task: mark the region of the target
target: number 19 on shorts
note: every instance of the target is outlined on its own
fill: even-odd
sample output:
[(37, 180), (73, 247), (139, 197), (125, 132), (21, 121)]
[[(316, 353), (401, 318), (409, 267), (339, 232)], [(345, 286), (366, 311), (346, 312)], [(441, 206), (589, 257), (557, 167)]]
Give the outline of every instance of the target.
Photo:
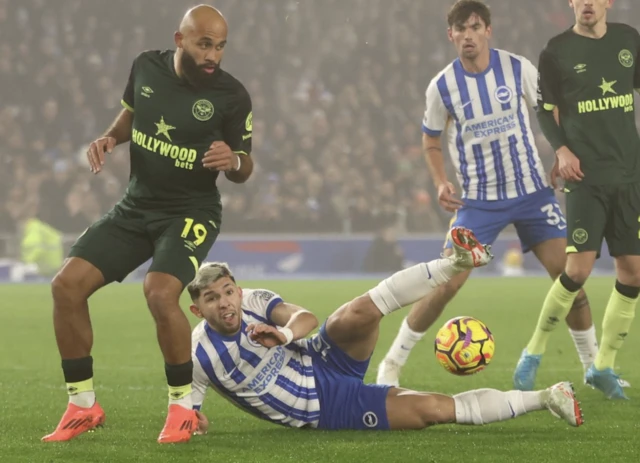
[[(194, 219), (190, 218), (185, 218), (185, 225), (182, 232), (181, 237), (186, 239), (192, 230), (195, 237), (195, 239), (193, 242), (197, 247), (204, 242), (206, 238), (207, 234), (207, 229), (203, 224), (199, 223), (194, 223)], [(214, 226), (215, 228), (215, 223), (211, 222)]]

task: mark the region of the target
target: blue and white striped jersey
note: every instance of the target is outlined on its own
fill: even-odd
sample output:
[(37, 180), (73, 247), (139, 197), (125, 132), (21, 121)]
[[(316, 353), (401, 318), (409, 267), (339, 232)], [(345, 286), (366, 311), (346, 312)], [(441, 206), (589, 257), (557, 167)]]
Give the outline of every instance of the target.
[(547, 185), (544, 170), (538, 154), (530, 125), (529, 114), (525, 104), (535, 109), (537, 94), (537, 71), (534, 65), (525, 58), (499, 49), (490, 49), (490, 66), (482, 73), (472, 74), (465, 71), (459, 59), (451, 63), (431, 81), (426, 92), (426, 108), (423, 121), (423, 132), (431, 136), (439, 136), (446, 128), (449, 153), (456, 168), (459, 181), (465, 198), (480, 200), (504, 200), (523, 196), (544, 189)]
[(266, 348), (249, 339), (246, 333), (247, 325), (253, 323), (267, 323), (276, 326), (270, 319), (271, 312), (282, 300), (278, 294), (262, 289), (243, 289), (242, 311), (242, 328), (235, 336), (224, 336), (216, 332), (204, 321), (197, 325), (192, 334), (194, 371), (193, 380), (193, 402), (196, 409), (200, 408), (209, 385), (235, 405), (257, 417), (279, 424), (294, 427), (317, 427), (320, 415), (320, 405), (316, 388), (311, 357), (306, 352), (306, 340), (300, 340), (285, 346)]

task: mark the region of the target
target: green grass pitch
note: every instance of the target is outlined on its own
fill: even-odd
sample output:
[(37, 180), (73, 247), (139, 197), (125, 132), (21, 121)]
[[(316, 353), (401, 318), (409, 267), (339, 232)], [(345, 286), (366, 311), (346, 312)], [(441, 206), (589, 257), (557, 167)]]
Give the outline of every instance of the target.
[[(108, 417), (104, 428), (64, 444), (41, 444), (40, 437), (52, 430), (64, 410), (66, 398), (52, 326), (49, 288), (44, 285), (0, 286), (0, 391), (0, 461), (8, 463), (129, 462), (334, 462), (554, 462), (637, 461), (640, 409), (640, 329), (633, 330), (618, 357), (619, 370), (634, 386), (627, 391), (632, 401), (612, 403), (582, 384), (581, 366), (565, 326), (557, 330), (542, 365), (537, 384), (547, 386), (565, 378), (574, 382), (587, 419), (585, 426), (573, 429), (543, 412), (484, 427), (441, 426), (415, 432), (329, 432), (287, 429), (259, 421), (228, 404), (211, 391), (203, 409), (213, 423), (209, 435), (194, 437), (188, 445), (161, 446), (155, 441), (164, 421), (167, 400), (162, 359), (156, 342), (153, 321), (146, 308), (140, 284), (111, 285), (90, 300), (95, 336), (94, 355), (96, 391)], [(488, 324), (496, 339), (496, 357), (486, 370), (470, 377), (456, 377), (445, 372), (436, 362), (433, 352), (434, 327), (415, 349), (404, 371), (404, 385), (414, 389), (450, 393), (485, 387), (510, 389), (512, 370), (538, 316), (538, 310), (551, 281), (543, 278), (500, 279), (472, 279), (450, 306), (441, 321), (457, 315), (474, 315)], [(322, 320), (339, 305), (375, 285), (375, 281), (276, 281), (272, 282), (241, 282), (244, 287), (265, 287), (281, 293), (286, 300), (308, 307)], [(405, 313), (405, 309), (383, 320), (380, 339), (366, 380), (374, 381), (376, 366), (390, 344)], [(613, 278), (594, 278), (587, 287), (600, 337), (600, 326)]]

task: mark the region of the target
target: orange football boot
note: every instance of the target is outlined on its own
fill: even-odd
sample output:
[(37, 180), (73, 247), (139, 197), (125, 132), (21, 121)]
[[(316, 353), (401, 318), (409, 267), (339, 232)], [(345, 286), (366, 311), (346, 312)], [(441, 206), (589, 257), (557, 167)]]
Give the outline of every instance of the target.
[(189, 410), (179, 405), (170, 405), (167, 418), (163, 429), (158, 438), (158, 443), (177, 443), (188, 442), (196, 429), (198, 420), (194, 410)]
[(105, 421), (105, 413), (99, 404), (96, 401), (93, 406), (89, 408), (80, 407), (71, 403), (69, 403), (67, 408), (57, 427), (53, 433), (47, 435), (42, 438), (42, 442), (58, 442), (70, 440), (83, 433), (94, 429), (103, 425)]

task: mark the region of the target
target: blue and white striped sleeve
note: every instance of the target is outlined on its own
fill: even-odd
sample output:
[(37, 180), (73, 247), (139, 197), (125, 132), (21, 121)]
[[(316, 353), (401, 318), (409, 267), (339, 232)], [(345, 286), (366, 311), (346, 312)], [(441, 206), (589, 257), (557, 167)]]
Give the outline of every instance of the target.
[(434, 78), (430, 83), (426, 91), (426, 105), (422, 125), (422, 132), (432, 137), (439, 137), (444, 129), (445, 129), (449, 114), (444, 104), (437, 85), (437, 78)]
[(538, 76), (538, 70), (529, 60), (523, 57), (518, 57), (522, 63), (522, 87), (525, 100), (530, 108), (537, 110)]
[(256, 289), (252, 290), (246, 290), (243, 296), (243, 303), (244, 311), (251, 315), (255, 318), (269, 324), (274, 324), (271, 320), (271, 313), (276, 306), (283, 302), (283, 300), (279, 294), (265, 289)]

